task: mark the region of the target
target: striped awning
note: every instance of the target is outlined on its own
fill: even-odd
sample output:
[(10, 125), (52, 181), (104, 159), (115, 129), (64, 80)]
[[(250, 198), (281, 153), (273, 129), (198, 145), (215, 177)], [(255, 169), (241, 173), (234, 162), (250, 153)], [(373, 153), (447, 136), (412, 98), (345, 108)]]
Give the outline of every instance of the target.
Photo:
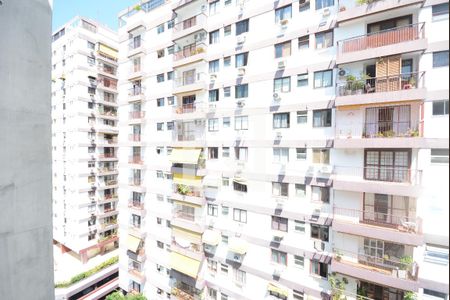
[(193, 259), (178, 253), (174, 251), (172, 251), (170, 255), (170, 265), (171, 269), (173, 269), (179, 272), (187, 275), (193, 278), (196, 278), (198, 274), (200, 265), (200, 261)]
[(246, 254), (248, 247), (248, 245), (246, 241), (242, 239), (238, 238), (232, 238), (229, 243), (229, 251), (242, 255)]
[(198, 164), (199, 156), (200, 158), (201, 149), (192, 149), (177, 148), (173, 149), (169, 159), (172, 163), (191, 164)]

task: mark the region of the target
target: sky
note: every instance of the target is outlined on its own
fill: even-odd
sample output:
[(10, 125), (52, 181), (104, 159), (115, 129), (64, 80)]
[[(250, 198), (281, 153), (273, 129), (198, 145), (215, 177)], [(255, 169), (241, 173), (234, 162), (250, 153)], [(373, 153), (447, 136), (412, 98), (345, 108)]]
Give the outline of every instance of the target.
[(55, 30), (73, 18), (78, 15), (93, 19), (115, 30), (117, 29), (118, 25), (117, 15), (122, 10), (139, 2), (138, 0), (54, 0), (53, 11), (53, 30)]

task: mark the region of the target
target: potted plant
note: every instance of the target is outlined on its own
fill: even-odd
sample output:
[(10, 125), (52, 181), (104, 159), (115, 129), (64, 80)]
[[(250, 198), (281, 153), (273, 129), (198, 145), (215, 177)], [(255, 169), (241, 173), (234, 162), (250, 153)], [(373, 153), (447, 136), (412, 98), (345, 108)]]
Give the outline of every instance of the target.
[(350, 74), (346, 76), (346, 82), (345, 91), (345, 95), (350, 95), (352, 92), (353, 88), (352, 88), (355, 81), (356, 81), (356, 77), (353, 75)]
[(404, 298), (402, 299), (407, 300), (416, 300), (417, 298), (417, 297), (416, 293), (415, 293), (411, 291), (407, 291), (406, 293), (405, 291)]
[(335, 260), (339, 262), (340, 260), (341, 262), (342, 256), (343, 254), (338, 250), (337, 249), (335, 256)]
[(411, 267), (413, 263), (413, 258), (410, 256), (402, 256), (404, 257), (400, 258), (400, 266), (398, 272), (398, 278), (407, 279), (407, 275), (409, 270), (411, 270)]
[(189, 187), (187, 185), (181, 184), (179, 185), (178, 185), (177, 189), (178, 193), (182, 195), (186, 195), (191, 192)]
[(363, 94), (365, 85), (365, 81), (363, 80), (357, 80), (356, 82), (355, 80), (352, 86), (352, 90), (354, 94), (359, 95)]

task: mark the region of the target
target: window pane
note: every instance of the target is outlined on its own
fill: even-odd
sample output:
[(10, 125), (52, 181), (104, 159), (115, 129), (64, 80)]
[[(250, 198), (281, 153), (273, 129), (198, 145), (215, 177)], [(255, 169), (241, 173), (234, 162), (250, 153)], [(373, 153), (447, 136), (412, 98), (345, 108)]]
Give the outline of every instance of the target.
[(433, 55), (433, 66), (434, 68), (439, 67), (448, 66), (449, 64), (449, 51), (442, 51), (440, 52), (434, 52)]

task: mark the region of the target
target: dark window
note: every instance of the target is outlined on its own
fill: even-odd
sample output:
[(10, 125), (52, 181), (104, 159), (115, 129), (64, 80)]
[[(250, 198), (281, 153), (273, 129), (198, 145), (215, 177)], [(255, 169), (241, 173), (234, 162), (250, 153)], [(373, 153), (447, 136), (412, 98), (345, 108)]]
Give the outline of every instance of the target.
[(298, 39), (298, 46), (299, 50), (306, 49), (310, 48), (309, 47), (309, 35), (305, 35), (307, 36), (303, 36)]
[(299, 11), (302, 12), (310, 9), (310, 0), (300, 0), (299, 3)]
[(433, 101), (433, 106), (432, 113), (434, 116), (441, 115), (448, 115), (449, 113), (449, 100), (440, 100), (438, 101)]
[(288, 220), (289, 219), (280, 217), (274, 216), (272, 216), (272, 224), (271, 228), (274, 230), (280, 230), (278, 231), (288, 232)]
[(236, 36), (241, 35), (241, 34), (249, 31), (249, 19), (247, 19), (236, 23)]
[(213, 90), (210, 90), (209, 93), (209, 102), (215, 102), (219, 101), (219, 90), (217, 89)]
[(316, 10), (332, 6), (334, 6), (334, 0), (316, 0), (315, 2), (316, 6)]
[(326, 109), (322, 110), (314, 110), (313, 113), (313, 127), (331, 127), (332, 119), (332, 110), (330, 109)]
[(322, 241), (328, 242), (329, 238), (329, 227), (327, 226), (323, 226), (315, 224), (311, 224), (311, 238), (323, 240)]
[(433, 52), (433, 68), (448, 66), (449, 66), (449, 51), (442, 51), (438, 52)]
[(333, 74), (332, 70), (327, 70), (325, 71), (319, 71), (314, 73), (314, 88), (318, 88), (331, 87), (333, 83)]
[(323, 278), (327, 278), (328, 276), (328, 265), (324, 263), (319, 262), (315, 260), (311, 260), (311, 273), (319, 276)]
[(308, 73), (303, 73), (305, 74), (298, 74), (297, 77), (297, 86), (300, 87), (308, 86)]
[(289, 128), (290, 126), (290, 114), (288, 113), (277, 113), (273, 115), (273, 128), (276, 129), (285, 128)]
[(165, 78), (164, 80), (164, 73), (160, 74), (158, 74), (157, 77), (157, 83), (159, 83), (164, 82)]
[(237, 68), (245, 66), (247, 66), (248, 58), (248, 52), (244, 53), (238, 54), (235, 56), (235, 64)]
[(433, 21), (436, 21), (448, 18), (449, 10), (449, 2), (435, 5), (432, 6), (432, 17)]
[(209, 148), (208, 149), (209, 159), (218, 159), (219, 154), (219, 150), (218, 147), (211, 147)]
[(235, 86), (235, 98), (244, 98), (248, 97), (248, 84), (242, 84), (244, 85), (239, 85)]
[(247, 185), (239, 183), (235, 181), (233, 183), (233, 189), (236, 191), (243, 192), (247, 192)]

